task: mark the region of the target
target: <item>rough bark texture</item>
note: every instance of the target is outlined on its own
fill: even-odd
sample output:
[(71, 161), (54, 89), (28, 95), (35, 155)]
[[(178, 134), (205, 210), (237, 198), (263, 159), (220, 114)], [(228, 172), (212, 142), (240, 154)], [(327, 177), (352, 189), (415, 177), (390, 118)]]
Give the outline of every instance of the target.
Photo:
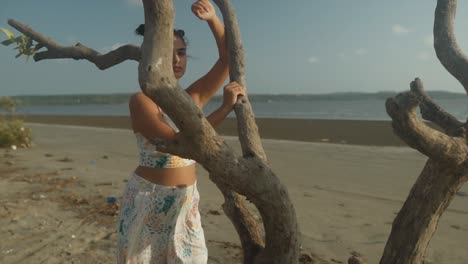
[(420, 107), (421, 113), (423, 118), (432, 122), (436, 124), (445, 131), (446, 134), (452, 136), (460, 136), (463, 132), (464, 124), (458, 120), (453, 116), (449, 113), (444, 110), (433, 101), (424, 91), (421, 86), (417, 86), (411, 89), (413, 92), (420, 97)]
[[(214, 0), (222, 12), (226, 29), (226, 35), (227, 45), (230, 61), (230, 80), (235, 81), (246, 88), (245, 76), (244, 55), (240, 31), (238, 26), (236, 13), (230, 1), (220, 0)], [(266, 156), (263, 149), (252, 109), (247, 96), (242, 96), (238, 101), (235, 110), (238, 122), (238, 130), (240, 142), (244, 157), (255, 156), (265, 161), (266, 161)]]
[(243, 256), (244, 264), (250, 263), (254, 263), (256, 257), (264, 247), (264, 241), (262, 233), (257, 222), (247, 208), (241, 196), (237, 193), (226, 188), (220, 187), (224, 197), (225, 201), (223, 205), (223, 210), (234, 226), (239, 236), (243, 250)]
[[(242, 232), (243, 246), (247, 245), (254, 250), (245, 256), (250, 258), (248, 263), (293, 263), (297, 262), (299, 251), (299, 232), (294, 208), (290, 200), (286, 189), (280, 182), (278, 178), (265, 163), (266, 158), (262, 148), (256, 127), (247, 98), (241, 98), (241, 104), (248, 109), (243, 112), (248, 115), (238, 117), (246, 121), (239, 121), (245, 132), (239, 136), (244, 153), (243, 157), (237, 157), (233, 152), (216, 133), (190, 98), (178, 85), (172, 73), (171, 60), (166, 56), (172, 54), (172, 41), (173, 19), (172, 0), (144, 0), (145, 18), (145, 35), (142, 47), (142, 57), (139, 68), (139, 79), (142, 90), (164, 109), (174, 121), (181, 131), (179, 138), (174, 142), (157, 142), (167, 151), (181, 156), (195, 159), (207, 169), (213, 182), (222, 189), (227, 201), (234, 204), (241, 199), (234, 192), (244, 195), (256, 205), (263, 219), (266, 240), (264, 249), (260, 241), (255, 241), (258, 237), (258, 229), (243, 206), (229, 206), (235, 211), (231, 215), (238, 231)], [(234, 23), (228, 24), (226, 32), (232, 68), (243, 71), (242, 55), (234, 50), (239, 47), (240, 39), (232, 30)], [(216, 1), (221, 10), (229, 10), (225, 16), (235, 19), (235, 15), (229, 7), (229, 1)], [(233, 74), (231, 77), (243, 84), (243, 73)], [(191, 148), (180, 148), (189, 144)], [(243, 218), (237, 219), (241, 214)]]
[[(392, 229), (381, 259), (380, 264), (424, 264), (424, 257), (428, 245), (437, 228), (438, 221), (460, 188), (468, 179), (468, 164), (467, 157), (468, 153), (466, 129), (466, 123), (462, 123), (445, 111), (425, 94), (421, 80), (417, 79), (411, 83), (411, 91), (399, 94), (393, 98), (389, 98), (386, 103), (387, 112), (392, 119), (392, 125), (395, 133), (410, 146), (429, 157), (428, 161), (410, 192), (402, 208), (393, 222)], [(468, 93), (468, 66), (467, 59), (458, 48), (453, 31), (453, 26), (457, 0), (438, 0), (435, 14), (434, 29), (434, 45), (438, 58), (447, 70), (460, 81)], [(443, 129), (443, 133), (426, 126), (417, 116), (415, 110), (420, 105), (423, 118), (432, 121)]]
[[(241, 196), (237, 193), (222, 186), (219, 186), (223, 194), (225, 201), (223, 205), (223, 210), (235, 227), (240, 239), (242, 245), (244, 257), (244, 264), (253, 263), (256, 257), (265, 246), (263, 236), (257, 222), (245, 205)], [(238, 82), (242, 86), (246, 87), (245, 78), (244, 57), (243, 48), (235, 11), (230, 2), (224, 1), (214, 0), (217, 5), (220, 9), (223, 15), (226, 32), (226, 37), (228, 53), (230, 58), (230, 80)], [(237, 118), (238, 133), (244, 158), (257, 156), (266, 162), (266, 157), (260, 139), (252, 110), (247, 95), (239, 98), (235, 107), (235, 111)], [(209, 176), (213, 178), (218, 176)]]
[(448, 206), (459, 189), (467, 179), (467, 168), (459, 168), (433, 159), (429, 159), (415, 184), (412, 189), (403, 207), (395, 219), (393, 224), (392, 229), (381, 263), (410, 264), (423, 263), (426, 250), (430, 240), (435, 232), (440, 218), (444, 211)]
[(77, 60), (83, 59), (94, 63), (99, 69), (104, 70), (127, 60), (132, 60), (139, 61), (141, 55), (140, 52), (140, 48), (134, 45), (125, 45), (118, 48), (105, 54), (101, 54), (93, 49), (89, 48), (82, 44), (78, 43), (74, 46), (65, 47), (58, 44), (49, 38), (45, 37), (28, 26), (12, 19), (9, 19), (8, 24), (33, 40), (40, 44), (41, 47), (45, 47), (48, 51), (36, 52), (33, 58), (36, 62), (47, 59), (62, 59), (69, 58)]
[[(48, 50), (34, 54), (35, 61), (61, 58), (84, 59), (94, 63), (99, 69), (105, 69), (129, 59), (139, 61), (139, 83), (143, 92), (154, 100), (171, 118), (180, 130), (178, 138), (173, 141), (159, 140), (154, 142), (163, 151), (184, 157), (195, 159), (207, 169), (213, 182), (221, 189), (225, 197), (224, 210), (233, 223), (240, 236), (245, 254), (244, 263), (296, 263), (299, 257), (300, 235), (295, 212), (286, 189), (268, 166), (266, 156), (263, 149), (252, 109), (247, 96), (240, 98), (235, 108), (238, 120), (239, 136), (243, 154), (240, 158), (216, 133), (189, 95), (179, 86), (172, 72), (173, 28), (174, 14), (172, 0), (143, 0), (145, 16), (145, 36), (141, 47), (127, 45), (103, 55), (81, 44), (71, 47), (63, 47), (15, 20), (9, 20), (9, 24)], [(229, 50), (231, 79), (245, 86), (243, 51), (236, 15), (229, 0), (215, 0), (221, 10), (225, 19), (227, 45)], [(240, 195), (246, 196), (257, 208), (263, 219), (265, 234), (265, 242), (256, 221), (248, 211)]]
[(387, 100), (386, 104), (386, 108), (393, 121), (392, 124), (395, 133), (410, 146), (416, 149), (426, 156), (436, 159), (447, 160), (449, 164), (454, 164), (458, 165), (464, 162), (466, 158), (467, 151), (464, 137), (451, 137), (428, 126), (417, 117), (416, 110), (422, 99), (414, 90), (423, 90), (422, 83), (418, 78), (411, 83), (411, 91), (399, 94), (395, 97)]
[(460, 49), (456, 41), (456, 38), (454, 32), (454, 22), (456, 13), (457, 1), (455, 0), (438, 0), (435, 12), (435, 19), (433, 31), (434, 37), (434, 46), (437, 56), (442, 64), (447, 70), (451, 74), (462, 84), (468, 94), (468, 59)]

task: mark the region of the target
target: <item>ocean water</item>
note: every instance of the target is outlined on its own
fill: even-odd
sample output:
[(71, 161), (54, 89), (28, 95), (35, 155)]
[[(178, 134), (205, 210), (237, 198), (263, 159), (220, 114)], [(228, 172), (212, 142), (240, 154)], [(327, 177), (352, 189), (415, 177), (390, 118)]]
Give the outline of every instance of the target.
[[(262, 97), (251, 99), (251, 103), (256, 117), (269, 118), (319, 119), (354, 120), (391, 120), (385, 109), (385, 96), (379, 96), (379, 98), (359, 98), (359, 96), (351, 98), (328, 98), (301, 96), (290, 96), (286, 98), (279, 96), (262, 96)], [(98, 103), (90, 104), (86, 103), (74, 104), (39, 104), (21, 105), (17, 107), (17, 113), (21, 114), (36, 115), (112, 115), (122, 116), (129, 115), (128, 104), (124, 102), (122, 103), (115, 103), (107, 104)], [(440, 106), (463, 122), (468, 116), (468, 98), (465, 96), (457, 98), (447, 98), (435, 99)], [(221, 99), (217, 98), (205, 106), (204, 111), (206, 116), (221, 105)]]

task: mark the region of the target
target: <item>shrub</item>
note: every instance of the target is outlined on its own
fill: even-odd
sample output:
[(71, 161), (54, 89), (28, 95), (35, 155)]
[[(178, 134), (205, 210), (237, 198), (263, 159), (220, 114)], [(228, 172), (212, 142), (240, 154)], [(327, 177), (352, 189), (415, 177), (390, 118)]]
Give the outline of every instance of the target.
[(26, 148), (31, 146), (31, 131), (29, 128), (25, 127), (23, 121), (16, 119), (11, 120), (4, 120), (0, 122), (0, 147), (9, 147), (14, 146)]
[(11, 115), (15, 113), (16, 108), (16, 104), (14, 100), (10, 97), (0, 96), (0, 109), (2, 109), (6, 111)]
[(8, 116), (4, 117), (0, 116), (0, 148), (9, 147), (13, 146), (26, 148), (31, 146), (31, 130), (25, 126), (22, 120), (16, 118), (15, 114), (15, 110), (16, 104), (14, 100), (9, 97), (0, 97), (0, 108), (8, 112)]

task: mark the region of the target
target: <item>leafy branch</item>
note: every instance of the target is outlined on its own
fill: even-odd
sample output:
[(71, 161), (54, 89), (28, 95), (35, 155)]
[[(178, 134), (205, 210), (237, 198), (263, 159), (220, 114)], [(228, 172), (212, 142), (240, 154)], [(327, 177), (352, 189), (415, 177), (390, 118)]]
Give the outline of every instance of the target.
[(21, 55), (25, 55), (26, 57), (26, 61), (29, 61), (29, 57), (33, 55), (41, 48), (42, 48), (42, 45), (38, 43), (34, 44), (32, 39), (29, 37), (25, 35), (20, 35), (22, 36), (15, 37), (14, 33), (9, 30), (4, 28), (0, 28), (1, 31), (5, 33), (8, 38), (8, 39), (1, 42), (0, 43), (6, 46), (17, 43), (15, 44), (18, 45), (14, 48), (20, 52), (14, 57), (17, 58), (21, 56)]

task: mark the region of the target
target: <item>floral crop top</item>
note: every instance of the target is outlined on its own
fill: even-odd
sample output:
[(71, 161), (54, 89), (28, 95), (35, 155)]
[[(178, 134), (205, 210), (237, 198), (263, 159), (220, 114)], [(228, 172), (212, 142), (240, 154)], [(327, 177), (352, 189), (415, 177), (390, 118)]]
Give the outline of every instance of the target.
[[(137, 140), (137, 144), (139, 152), (139, 162), (140, 166), (155, 168), (174, 168), (188, 166), (195, 163), (194, 160), (182, 158), (178, 156), (158, 151), (155, 146), (149, 140), (139, 133), (135, 133)], [(161, 111), (165, 120), (175, 131), (178, 134), (179, 130), (170, 118), (166, 114)]]

